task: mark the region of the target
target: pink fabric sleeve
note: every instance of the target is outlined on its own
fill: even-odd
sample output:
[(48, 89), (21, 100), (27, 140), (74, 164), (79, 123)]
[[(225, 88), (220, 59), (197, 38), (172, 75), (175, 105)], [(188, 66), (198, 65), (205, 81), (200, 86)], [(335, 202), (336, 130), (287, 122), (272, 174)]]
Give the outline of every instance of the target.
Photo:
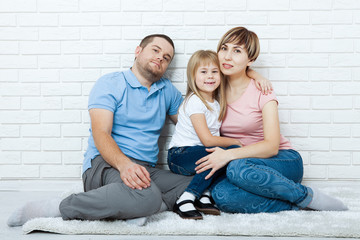
[(278, 105), (278, 101), (274, 92), (273, 92), (266, 95), (262, 95), (264, 94), (260, 93), (259, 100), (259, 107), (262, 111), (266, 103), (268, 103), (270, 101), (275, 100), (277, 103)]

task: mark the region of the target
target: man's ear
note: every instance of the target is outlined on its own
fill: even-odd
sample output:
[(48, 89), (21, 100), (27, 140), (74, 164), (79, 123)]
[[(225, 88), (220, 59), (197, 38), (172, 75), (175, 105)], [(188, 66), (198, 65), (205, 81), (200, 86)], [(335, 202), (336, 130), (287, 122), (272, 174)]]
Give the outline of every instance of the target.
[(142, 49), (142, 47), (138, 46), (137, 46), (135, 50), (135, 58), (141, 53)]
[(255, 61), (251, 60), (253, 61), (249, 61), (247, 65), (249, 68), (253, 63)]

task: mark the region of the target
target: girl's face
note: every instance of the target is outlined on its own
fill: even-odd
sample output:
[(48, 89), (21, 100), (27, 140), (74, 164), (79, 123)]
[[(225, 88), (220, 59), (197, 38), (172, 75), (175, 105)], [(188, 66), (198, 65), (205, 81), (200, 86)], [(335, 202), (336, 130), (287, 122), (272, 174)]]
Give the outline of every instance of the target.
[(229, 76), (246, 73), (245, 72), (248, 65), (249, 67), (252, 63), (253, 62), (249, 60), (247, 52), (244, 48), (244, 45), (239, 45), (231, 43), (226, 43), (221, 46), (219, 53), (218, 51), (218, 56), (220, 64), (221, 71), (224, 75)]
[(220, 74), (220, 70), (216, 64), (212, 63), (211, 63), (207, 65), (200, 65), (197, 69), (195, 75), (195, 83), (200, 93), (205, 99), (210, 100), (213, 98), (213, 92), (219, 87), (221, 79)]

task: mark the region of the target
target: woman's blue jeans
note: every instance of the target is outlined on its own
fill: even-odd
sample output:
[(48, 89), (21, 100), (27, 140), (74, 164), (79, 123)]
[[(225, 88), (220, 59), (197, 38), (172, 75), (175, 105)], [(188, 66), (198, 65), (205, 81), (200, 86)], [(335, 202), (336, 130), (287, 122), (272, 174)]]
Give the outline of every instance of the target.
[(231, 161), (228, 165), (226, 170), (226, 174), (216, 180), (212, 188), (212, 196), (220, 210), (233, 213), (246, 213), (275, 212), (287, 210), (298, 210), (307, 206), (312, 201), (312, 190), (300, 184), (303, 176), (303, 165), (301, 156), (297, 151), (289, 149), (290, 150), (279, 150), (277, 155), (267, 159), (257, 158), (246, 158)]
[[(210, 173), (211, 169), (198, 174), (196, 174), (195, 167), (198, 166), (194, 163), (203, 157), (209, 154), (205, 149), (209, 147), (201, 146), (188, 146), (184, 147), (174, 147), (168, 150), (168, 165), (171, 171), (175, 173), (188, 176), (195, 175), (185, 191), (194, 194), (198, 198), (200, 198), (203, 192), (208, 189), (211, 184), (214, 180), (220, 176), (225, 174), (225, 168), (220, 169), (213, 174), (209, 179), (205, 180), (205, 177)], [(232, 146), (228, 148), (240, 147), (238, 146)]]

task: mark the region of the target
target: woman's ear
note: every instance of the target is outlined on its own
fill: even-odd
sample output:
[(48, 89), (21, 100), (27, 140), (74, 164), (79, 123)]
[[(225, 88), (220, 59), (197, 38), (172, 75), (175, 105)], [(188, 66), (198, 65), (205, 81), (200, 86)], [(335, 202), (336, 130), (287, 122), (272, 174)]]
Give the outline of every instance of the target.
[(249, 60), (249, 63), (248, 61), (247, 65), (249, 68), (253, 63), (254, 61), (253, 60)]

